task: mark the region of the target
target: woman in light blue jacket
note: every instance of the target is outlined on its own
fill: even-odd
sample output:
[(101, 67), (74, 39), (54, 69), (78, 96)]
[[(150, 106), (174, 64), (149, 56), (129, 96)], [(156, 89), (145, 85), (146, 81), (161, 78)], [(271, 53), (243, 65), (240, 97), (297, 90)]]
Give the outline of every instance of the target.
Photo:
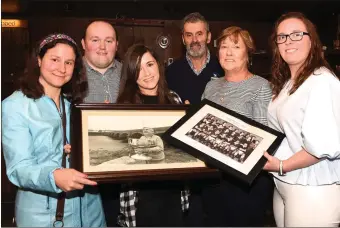
[[(63, 135), (62, 116), (66, 116), (66, 141), (70, 142), (70, 102), (80, 102), (83, 98), (87, 89), (87, 82), (85, 77), (81, 55), (75, 41), (70, 37), (64, 34), (51, 34), (38, 43), (37, 50), (31, 64), (29, 64), (26, 72), (19, 82), (20, 89), (7, 98), (2, 103), (2, 142), (7, 174), (10, 181), (18, 187), (15, 210), (16, 222), (18, 226), (33, 227), (41, 227), (62, 226), (61, 221), (54, 224), (59, 193), (66, 192), (63, 223), (68, 227), (91, 227), (106, 226), (100, 196), (96, 191), (97, 183), (88, 179), (86, 175), (73, 169), (69, 168), (69, 158), (66, 159), (66, 167), (62, 168), (63, 144)], [(70, 144), (65, 145), (66, 151), (70, 152)]]

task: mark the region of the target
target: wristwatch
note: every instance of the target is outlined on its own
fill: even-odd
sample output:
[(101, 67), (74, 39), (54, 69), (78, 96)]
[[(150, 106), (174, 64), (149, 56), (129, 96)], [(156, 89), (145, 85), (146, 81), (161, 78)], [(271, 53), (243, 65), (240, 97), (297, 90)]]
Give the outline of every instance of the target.
[(283, 162), (284, 161), (280, 160), (279, 165), (279, 170), (278, 175), (281, 176), (285, 176), (286, 174), (287, 173), (283, 172)]

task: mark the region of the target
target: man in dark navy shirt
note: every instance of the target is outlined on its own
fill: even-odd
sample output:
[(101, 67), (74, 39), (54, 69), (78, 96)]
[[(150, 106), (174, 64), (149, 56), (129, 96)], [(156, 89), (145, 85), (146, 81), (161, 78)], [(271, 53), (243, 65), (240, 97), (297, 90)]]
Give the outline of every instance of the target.
[(186, 47), (186, 55), (184, 58), (174, 61), (166, 70), (166, 78), (169, 88), (177, 93), (181, 97), (182, 101), (188, 102), (191, 104), (199, 104), (206, 85), (211, 79), (223, 76), (224, 72), (219, 63), (217, 57), (211, 55), (207, 45), (211, 40), (211, 33), (209, 30), (209, 24), (201, 14), (197, 12), (188, 15), (183, 19), (182, 26), (182, 37), (183, 43)]

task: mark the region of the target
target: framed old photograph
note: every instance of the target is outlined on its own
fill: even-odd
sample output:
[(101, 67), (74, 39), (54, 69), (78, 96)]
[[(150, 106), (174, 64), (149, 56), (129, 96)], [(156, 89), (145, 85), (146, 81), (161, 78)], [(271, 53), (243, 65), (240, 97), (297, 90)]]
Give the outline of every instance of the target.
[(206, 167), (205, 163), (193, 156), (169, 144), (162, 139), (163, 133), (186, 114), (187, 105), (130, 105), (108, 104), (80, 104), (72, 106), (72, 145), (71, 166), (76, 169), (88, 175), (90, 179), (102, 182), (116, 182), (173, 179), (198, 178), (215, 175), (219, 172), (215, 169)]
[(166, 141), (175, 146), (182, 149), (203, 161), (235, 177), (250, 185), (266, 163), (266, 158), (263, 156), (264, 150), (273, 155), (276, 150), (284, 138), (284, 134), (217, 104), (209, 100), (205, 99), (197, 106), (192, 106), (187, 112), (187, 114), (178, 121), (171, 127), (167, 131), (163, 136)]

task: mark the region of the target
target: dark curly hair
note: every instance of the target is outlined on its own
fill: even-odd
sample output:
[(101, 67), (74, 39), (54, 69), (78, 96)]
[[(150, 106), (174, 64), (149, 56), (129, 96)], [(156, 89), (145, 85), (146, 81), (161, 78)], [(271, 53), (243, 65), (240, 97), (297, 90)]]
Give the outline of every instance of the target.
[(284, 61), (279, 52), (276, 40), (277, 33), (278, 27), (280, 23), (287, 19), (294, 18), (301, 20), (305, 25), (311, 41), (311, 48), (307, 58), (304, 63), (300, 68), (297, 75), (293, 86), (290, 91), (290, 94), (293, 94), (313, 72), (317, 69), (321, 67), (325, 67), (331, 71), (329, 72), (333, 72), (330, 66), (323, 56), (322, 53), (322, 44), (317, 33), (315, 25), (303, 14), (299, 12), (290, 12), (286, 14), (283, 14), (276, 22), (272, 33), (270, 39), (270, 41), (273, 53), (272, 76), (271, 80), (273, 93), (275, 99), (278, 95), (287, 81), (291, 78), (291, 73), (288, 64)]
[(63, 85), (61, 91), (65, 96), (68, 100), (74, 103), (78, 103), (82, 102), (85, 96), (88, 89), (88, 84), (84, 67), (81, 53), (77, 45), (71, 41), (63, 38), (57, 39), (47, 43), (41, 47), (39, 47), (42, 42), (48, 37), (52, 35), (52, 34), (45, 37), (40, 41), (38, 42), (29, 59), (27, 63), (26, 68), (23, 74), (19, 79), (17, 86), (27, 97), (35, 99), (41, 98), (44, 94), (44, 90), (43, 86), (39, 83), (40, 72), (40, 68), (38, 62), (38, 58), (42, 59), (48, 50), (55, 47), (58, 43), (66, 44), (72, 47), (76, 56), (74, 69), (72, 77), (70, 81)]

